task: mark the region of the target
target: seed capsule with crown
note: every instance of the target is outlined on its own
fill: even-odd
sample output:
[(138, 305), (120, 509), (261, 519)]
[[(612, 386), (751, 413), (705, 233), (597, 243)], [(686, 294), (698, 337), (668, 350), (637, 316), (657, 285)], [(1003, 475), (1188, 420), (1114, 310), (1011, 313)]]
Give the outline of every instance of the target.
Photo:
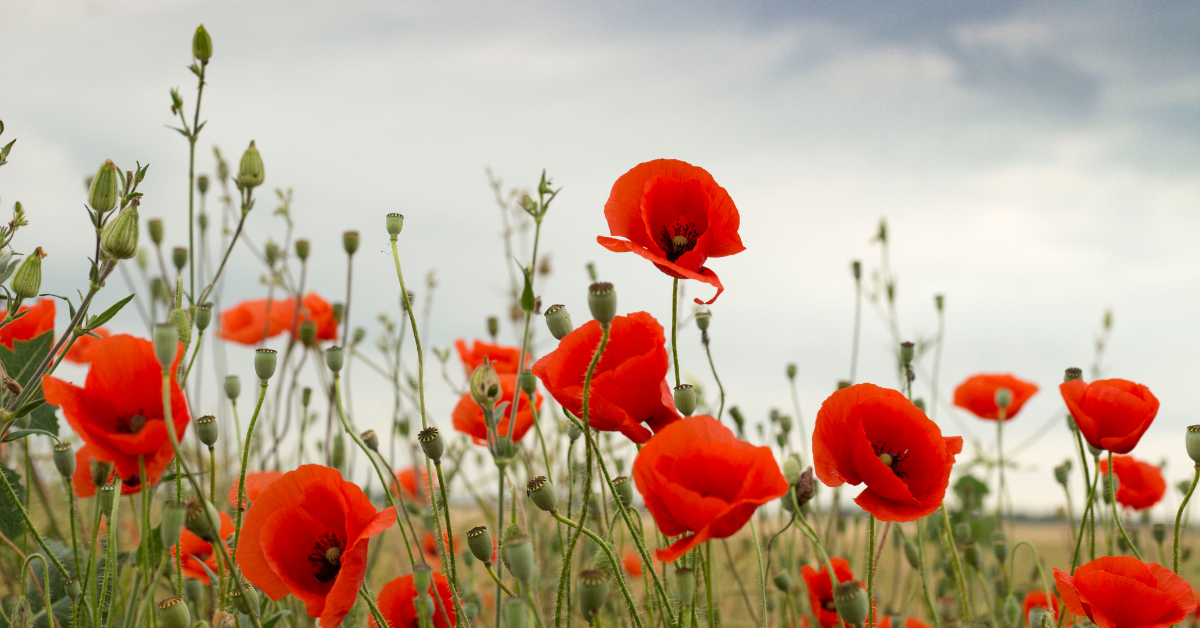
[(691, 416), (695, 410), (698, 402), (696, 391), (692, 385), (686, 384), (682, 384), (674, 388), (674, 403), (678, 411), (685, 416)]
[(62, 477), (67, 478), (71, 478), (76, 470), (76, 462), (75, 453), (71, 445), (66, 442), (57, 442), (53, 447), (53, 460), (56, 468)]
[(617, 298), (613, 284), (606, 282), (598, 282), (590, 285), (588, 291), (588, 305), (594, 319), (603, 325), (607, 325), (615, 317), (617, 308)]
[(276, 351), (271, 349), (262, 348), (255, 351), (254, 368), (259, 379), (264, 382), (268, 381), (273, 375), (276, 369), (278, 356)]
[(181, 596), (173, 596), (163, 600), (158, 604), (159, 616), (165, 628), (188, 628), (191, 624), (191, 616), (189, 608)]
[(573, 325), (569, 314), (564, 305), (556, 304), (547, 309), (544, 314), (547, 325), (551, 333), (556, 339), (560, 340), (573, 330)]
[(557, 496), (553, 484), (544, 476), (539, 476), (527, 483), (527, 494), (537, 507), (544, 511), (554, 513), (557, 509)]
[(385, 219), (385, 225), (388, 233), (393, 238), (399, 235), (402, 230), (404, 220), (404, 216), (398, 213), (388, 213)]

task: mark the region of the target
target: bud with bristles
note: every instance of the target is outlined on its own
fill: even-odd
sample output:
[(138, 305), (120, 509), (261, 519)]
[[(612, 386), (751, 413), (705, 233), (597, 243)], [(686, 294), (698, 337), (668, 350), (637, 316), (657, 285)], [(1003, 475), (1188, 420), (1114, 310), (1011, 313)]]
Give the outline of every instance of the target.
[(533, 547), (526, 535), (522, 534), (517, 534), (506, 539), (503, 548), (505, 562), (514, 576), (526, 586), (531, 582), (535, 569), (535, 559)]
[(385, 218), (385, 225), (390, 237), (396, 237), (401, 233), (403, 226), (404, 216), (398, 213), (389, 213)]
[(61, 476), (68, 479), (72, 477), (76, 468), (76, 461), (75, 454), (71, 445), (66, 442), (56, 442), (53, 447), (53, 460), (56, 468)]
[(588, 289), (588, 304), (593, 318), (603, 326), (611, 322), (616, 315), (617, 305), (617, 297), (612, 284), (607, 282), (598, 282), (590, 285)]
[(547, 326), (552, 334), (556, 339), (560, 340), (573, 330), (573, 325), (569, 314), (564, 305), (556, 304), (547, 309), (544, 315), (546, 320)]
[(544, 511), (553, 513), (557, 511), (557, 496), (553, 484), (544, 476), (539, 476), (527, 482), (527, 494), (537, 507)]
[(42, 278), (42, 261), (47, 255), (42, 247), (38, 247), (25, 258), (13, 276), (11, 286), (14, 293), (21, 299), (27, 299), (39, 295)]
[(963, 554), (967, 563), (968, 564), (977, 571), (981, 569), (983, 559), (981, 550), (977, 542), (969, 542), (963, 550)]
[(575, 441), (583, 435), (582, 429), (574, 422), (569, 422), (567, 429), (567, 434), (570, 441), (573, 442)]
[(590, 569), (579, 572), (577, 590), (578, 590), (580, 611), (584, 619), (590, 623), (602, 607), (608, 597), (609, 587), (609, 578), (604, 571), (596, 569)]
[(773, 582), (780, 591), (785, 593), (791, 590), (792, 582), (789, 572), (783, 571), (773, 576)]
[(203, 25), (199, 25), (194, 34), (192, 43), (193, 51), (193, 57), (203, 63), (207, 63), (212, 54), (212, 40)]
[(127, 206), (105, 224), (101, 234), (101, 249), (112, 258), (117, 260), (130, 259), (137, 255), (138, 248), (139, 226), (138, 204), (136, 199)]
[(100, 167), (92, 179), (89, 191), (89, 205), (95, 210), (100, 213), (108, 212), (116, 207), (121, 195), (121, 177), (115, 164), (110, 160), (106, 160)]
[(190, 346), (191, 336), (191, 320), (186, 310), (176, 308), (172, 311), (168, 317), (169, 323), (175, 325), (177, 330), (178, 341), (183, 343), (185, 351)]
[(520, 388), (528, 397), (532, 398), (536, 390), (537, 379), (529, 369), (522, 371), (518, 378), (518, 383)]
[(1014, 595), (1010, 594), (1005, 597), (1003, 608), (1004, 614), (1008, 626), (1017, 626), (1023, 609), (1021, 604)]
[(475, 558), (486, 564), (491, 564), (492, 556), (494, 549), (494, 543), (491, 535), (486, 526), (479, 526), (468, 530), (467, 535), (468, 546)]
[(330, 466), (335, 468), (341, 470), (344, 462), (346, 453), (343, 433), (339, 431), (334, 435), (332, 444), (330, 450)]
[(243, 155), (240, 162), (239, 171), (236, 182), (240, 190), (247, 187), (251, 189), (260, 185), (265, 181), (265, 174), (263, 162), (260, 154), (252, 140)]
[(675, 570), (675, 579), (681, 605), (685, 607), (690, 607), (694, 600), (696, 585), (696, 579), (694, 571), (689, 568), (680, 568)]
[(421, 593), (425, 593), (430, 589), (432, 582), (432, 571), (430, 566), (426, 563), (419, 563), (413, 567), (413, 581), (415, 589)]
[(215, 417), (211, 415), (207, 415), (199, 418), (196, 422), (197, 434), (202, 443), (211, 449), (217, 441), (219, 436), (219, 431), (218, 424)]
[(504, 624), (506, 628), (526, 628), (527, 622), (527, 617), (526, 602), (521, 597), (510, 597), (505, 600), (502, 607), (502, 612), (504, 620)]
[(164, 628), (189, 628), (191, 624), (191, 616), (189, 608), (183, 598), (178, 596), (172, 596), (164, 600), (158, 604), (159, 612), (159, 616), (163, 624)]
[(1053, 621), (1049, 619), (1049, 615), (1048, 611), (1045, 607), (1035, 606), (1030, 609), (1027, 616), (1028, 624), (1030, 628), (1042, 628), (1043, 623), (1053, 625)]
[(271, 349), (261, 348), (255, 351), (254, 366), (257, 377), (262, 381), (268, 381), (273, 375), (276, 369), (278, 356), (276, 351)]

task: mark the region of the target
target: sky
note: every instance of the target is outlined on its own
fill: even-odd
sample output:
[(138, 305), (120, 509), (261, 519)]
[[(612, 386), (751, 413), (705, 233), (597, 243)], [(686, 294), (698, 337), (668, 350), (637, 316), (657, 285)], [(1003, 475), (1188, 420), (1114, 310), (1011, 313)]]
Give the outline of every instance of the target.
[[(195, 80), (189, 71), (191, 33), (202, 22), (215, 42), (203, 102), (197, 171), (213, 172), (212, 145), (234, 160), (253, 138), (262, 154), (267, 177), (245, 233), (256, 244), (286, 236), (272, 191), (292, 188), (294, 235), (313, 241), (309, 285), (332, 301), (344, 299), (346, 264), (340, 233), (361, 231), (350, 319), (376, 338), (380, 311), (398, 318), (397, 287), (382, 216), (395, 210), (407, 216), (399, 247), (410, 285), (423, 299), (427, 272), (437, 277), (426, 344), (446, 348), (457, 338), (485, 337), (485, 317), (505, 312), (507, 274), (500, 220), (486, 168), (512, 187), (533, 188), (544, 169), (562, 191), (546, 217), (539, 246), (554, 269), (537, 287), (545, 303), (565, 303), (578, 324), (586, 319), (587, 262), (617, 288), (621, 312), (644, 310), (669, 321), (671, 281), (638, 257), (607, 252), (594, 239), (608, 231), (601, 211), (614, 180), (639, 162), (667, 156), (706, 168), (738, 204), (745, 252), (709, 262), (727, 289), (712, 307), (712, 352), (729, 400), (757, 423), (774, 407), (793, 415), (784, 367), (795, 362), (801, 415), (809, 431), (821, 403), (849, 373), (855, 297), (850, 262), (862, 260), (868, 297), (882, 261), (875, 233), (886, 216), (900, 336), (930, 339), (938, 330), (934, 294), (946, 295), (940, 380), (944, 394), (974, 372), (1011, 372), (1042, 387), (1004, 435), (1016, 447), (1053, 419), (1052, 431), (1020, 452), (1009, 478), (1020, 509), (1048, 513), (1064, 502), (1051, 468), (1071, 454), (1057, 387), (1067, 366), (1091, 367), (1104, 313), (1111, 308), (1113, 325), (1101, 372), (1147, 384), (1163, 405), (1134, 456), (1166, 465), (1169, 485), (1192, 474), (1180, 437), (1200, 410), (1194, 388), (1200, 344), (1200, 247), (1200, 6), (1186, 3), (1025, 3), (405, 2), (0, 2), (0, 116), (16, 145), (0, 175), (0, 212), (20, 199), (31, 218), (13, 245), (21, 252), (46, 247), (44, 291), (68, 295), (83, 287), (92, 235), (85, 223), (83, 178), (109, 157), (125, 168), (149, 162), (141, 215), (165, 220), (167, 245), (186, 243), (187, 144), (171, 127), (169, 88), (179, 87), (189, 113), (195, 103)], [(864, 300), (857, 379), (895, 387), (889, 330), (870, 299)], [(363, 427), (385, 428), (392, 408), (386, 382), (360, 367), (353, 376), (356, 421)], [(246, 247), (233, 251), (224, 302), (264, 297), (263, 271)], [(681, 370), (713, 398), (711, 375), (694, 325), (680, 335)], [(944, 431), (991, 448), (994, 425), (939, 408)], [(435, 370), (429, 376), (430, 418), (445, 428), (456, 397)], [(248, 382), (253, 376), (249, 351), (230, 348), (230, 368)], [(144, 334), (145, 324), (131, 310), (112, 323), (115, 330)], [(932, 356), (923, 356), (914, 394), (928, 397)], [(106, 305), (130, 292), (116, 276), (99, 299)], [(686, 297), (711, 297), (709, 286), (685, 282)], [(539, 329), (538, 353), (553, 349), (548, 335)], [(207, 396), (196, 413), (214, 413), (215, 395)], [(1156, 517), (1179, 503), (1173, 488)], [(83, 369), (63, 373), (82, 382)]]

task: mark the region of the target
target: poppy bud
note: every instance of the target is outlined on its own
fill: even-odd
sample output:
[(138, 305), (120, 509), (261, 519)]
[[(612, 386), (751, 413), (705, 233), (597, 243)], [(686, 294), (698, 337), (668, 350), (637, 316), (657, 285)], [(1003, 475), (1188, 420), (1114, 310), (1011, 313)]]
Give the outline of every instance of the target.
[(617, 308), (617, 300), (615, 291), (612, 284), (607, 282), (598, 282), (590, 285), (588, 289), (588, 304), (593, 318), (603, 326), (607, 325), (615, 317)]
[(462, 604), (463, 612), (468, 618), (473, 625), (474, 623), (479, 611), (479, 605), (473, 601)]
[(178, 542), (181, 532), (184, 527), (187, 515), (187, 505), (178, 501), (168, 501), (163, 508), (160, 529), (160, 536), (163, 546), (168, 548), (173, 546)]
[(526, 603), (523, 598), (517, 597), (510, 597), (505, 600), (502, 607), (502, 612), (506, 628), (525, 628), (527, 621)]
[(214, 528), (214, 524), (219, 525), (219, 515), (217, 510), (211, 502), (194, 496), (187, 504), (186, 508), (185, 527), (201, 539), (210, 543), (214, 542), (218, 536), (218, 529)]
[(89, 204), (96, 212), (105, 213), (116, 207), (121, 194), (121, 179), (116, 165), (110, 160), (106, 160), (100, 167), (96, 174), (92, 179), (89, 191)]
[(575, 441), (583, 435), (582, 429), (573, 421), (568, 424), (567, 429), (567, 434), (570, 441), (573, 442)]
[(904, 540), (904, 550), (906, 559), (912, 569), (919, 569), (920, 563), (920, 557), (917, 546), (910, 540)]
[(1082, 380), (1082, 370), (1077, 367), (1066, 368), (1064, 378), (1064, 383), (1075, 380)]
[(343, 464), (345, 460), (345, 444), (343, 434), (339, 431), (334, 435), (330, 450), (330, 465), (335, 468), (341, 470)]
[(1012, 392), (1009, 388), (1001, 387), (994, 392), (994, 400), (998, 408), (1005, 409), (1009, 406), (1012, 400)]
[(488, 316), (486, 320), (486, 328), (489, 335), (494, 341), (499, 331), (499, 319), (495, 316)]
[(792, 363), (787, 364), (785, 372), (789, 380), (794, 380), (797, 374), (798, 370), (797, 364)]
[(204, 593), (205, 585), (193, 578), (187, 578), (184, 583), (184, 596), (190, 605), (201, 607), (205, 599)]
[[(107, 518), (111, 516), (113, 507), (115, 500), (115, 486), (111, 484), (98, 485), (96, 496), (100, 511)], [(96, 470), (93, 467), (93, 472)]]
[(961, 522), (954, 525), (953, 531), (956, 542), (962, 545), (972, 539), (971, 527), (965, 522)]
[(1112, 473), (1105, 473), (1102, 478), (1102, 485), (1103, 497), (1105, 504), (1110, 504), (1112, 500), (1112, 495), (1116, 492), (1120, 485), (1120, 480)]
[(1200, 466), (1200, 425), (1192, 425), (1186, 428), (1185, 445), (1189, 457), (1193, 460), (1196, 465)]
[(1056, 481), (1062, 486), (1066, 486), (1069, 478), (1069, 473), (1070, 467), (1065, 463), (1054, 468), (1054, 473)]
[(998, 562), (1002, 564), (1007, 561), (1009, 548), (1008, 547), (1006, 535), (998, 532), (992, 536), (992, 544), (993, 552)]
[(164, 228), (163, 221), (157, 217), (152, 219), (148, 220), (147, 226), (151, 241), (156, 245), (160, 245), (162, 243), (164, 236)]
[(682, 384), (674, 388), (674, 403), (678, 411), (685, 416), (691, 416), (696, 409), (697, 401), (697, 395), (693, 386), (689, 384)]
[(211, 322), (212, 314), (212, 305), (207, 303), (196, 306), (194, 321), (197, 329), (202, 332), (205, 331)]
[(491, 564), (492, 555), (494, 551), (494, 543), (491, 535), (486, 526), (479, 526), (468, 530), (467, 535), (468, 546), (475, 558), (487, 565)]
[(966, 562), (977, 571), (981, 569), (982, 561), (982, 552), (977, 543), (973, 542), (967, 544), (963, 551)]
[(537, 378), (536, 378), (529, 369), (525, 370), (519, 375), (518, 380), (519, 387), (531, 398), (532, 398), (536, 389)]
[(780, 591), (785, 593), (791, 590), (792, 582), (789, 572), (783, 571), (774, 576), (773, 582)]
[(633, 499), (633, 488), (632, 484), (627, 476), (620, 476), (613, 479), (612, 486), (614, 495), (624, 508), (629, 508)]
[(255, 351), (254, 366), (257, 377), (264, 382), (269, 380), (275, 372), (277, 364), (277, 352), (271, 349), (261, 348)]
[(538, 476), (527, 483), (527, 494), (537, 507), (544, 511), (552, 513), (557, 512), (556, 494), (553, 484), (544, 476)]
[(183, 343), (185, 351), (190, 346), (191, 334), (191, 321), (190, 317), (184, 309), (173, 309), (168, 317), (168, 322), (176, 327), (178, 339), (178, 341)]
[(745, 420), (743, 415), (737, 406), (732, 406), (729, 410), (730, 417), (734, 420), (739, 437), (744, 433)]
[(475, 368), (470, 377), (470, 389), (473, 398), (479, 405), (491, 410), (500, 399), (502, 394), (500, 380), (490, 360), (486, 356), (482, 365)]
[(345, 311), (345, 307), (344, 303), (339, 302), (332, 304), (332, 313), (335, 320), (339, 325), (342, 321), (344, 316)]
[(432, 571), (430, 566), (426, 563), (419, 563), (413, 567), (413, 580), (414, 586), (418, 592), (427, 592), (432, 584)]
[(854, 626), (862, 626), (870, 612), (871, 605), (866, 592), (861, 583), (852, 580), (838, 584), (834, 589), (833, 594), (834, 604), (839, 617), (848, 624)]
[(72, 601), (77, 601), (81, 595), (81, 586), (77, 578), (69, 577), (64, 582), (64, 587), (67, 595)]
[(780, 429), (784, 435), (789, 434), (793, 426), (792, 418), (788, 415), (779, 415), (779, 421)]
[(349, 255), (353, 255), (357, 250), (359, 246), (359, 232), (351, 230), (343, 232), (343, 245), (345, 252)]
[(914, 344), (908, 341), (901, 343), (900, 350), (900, 360), (902, 364), (910, 364), (914, 357)]
[(311, 320), (304, 320), (299, 324), (298, 331), (298, 336), (301, 343), (307, 347), (313, 347), (316, 339), (317, 327), (315, 322)]
[(841, 390), (850, 387), (851, 383), (847, 380), (838, 380), (836, 386), (837, 390)]
[(379, 438), (374, 430), (365, 430), (360, 436), (365, 445), (372, 451), (378, 452)]
[(425, 455), (435, 463), (439, 463), (444, 451), (444, 443), (440, 436), (439, 430), (435, 427), (429, 427), (421, 430), (418, 434), (418, 440)]
[(295, 252), (298, 259), (303, 262), (307, 260), (310, 253), (310, 241), (306, 239), (299, 239), (295, 241), (294, 246)]
[(535, 569), (535, 558), (533, 548), (527, 536), (523, 534), (516, 534), (505, 541), (503, 550), (505, 562), (514, 576), (524, 585), (528, 585), (533, 577)]
[(197, 435), (202, 443), (211, 449), (218, 439), (219, 435), (219, 428), (215, 417), (211, 415), (206, 415), (196, 420)]
[(240, 190), (246, 188), (252, 189), (262, 184), (265, 179), (264, 165), (260, 154), (256, 147), (255, 142), (252, 140), (241, 158), (236, 182)]
[(32, 628), (33, 624), (33, 616), (31, 607), (26, 596), (23, 595), (18, 597), (17, 601), (10, 614), (8, 619), (10, 628)]
[(40, 291), (42, 276), (41, 267), (42, 261), (47, 255), (42, 247), (38, 247), (23, 260), (13, 276), (11, 286), (14, 293), (21, 299), (27, 299), (37, 296)]
[(344, 363), (344, 352), (341, 347), (331, 346), (325, 352), (325, 360), (328, 367), (335, 374), (340, 372)]
[(228, 399), (235, 402), (240, 393), (240, 378), (236, 375), (229, 375), (225, 377), (223, 385), (224, 391)]
[(852, 274), (855, 280), (858, 281), (861, 279), (862, 271), (862, 265), (861, 261), (857, 260), (853, 260), (851, 265), (852, 269)]
[(134, 258), (138, 250), (139, 224), (138, 205), (136, 199), (105, 224), (101, 234), (101, 249), (112, 258), (118, 260)]
[(185, 247), (174, 247), (172, 250), (172, 261), (177, 271), (181, 272), (186, 265), (188, 260), (188, 249)]
[(784, 477), (789, 484), (794, 484), (799, 481), (802, 470), (801, 463), (798, 455), (792, 453), (785, 461), (782, 467)]
[(173, 363), (178, 352), (179, 334), (178, 327), (171, 323), (155, 325), (153, 332), (153, 347), (158, 361), (164, 372), (168, 370)]
[(92, 457), (90, 464), (90, 469), (92, 481), (94, 486), (99, 487), (106, 485), (113, 473), (114, 463), (109, 461), (102, 461)]
[(1027, 616), (1028, 625), (1032, 628), (1040, 628), (1054, 624), (1050, 619), (1050, 615), (1045, 607), (1036, 606), (1031, 608)]
[(1164, 523), (1155, 523), (1152, 528), (1152, 534), (1155, 541), (1161, 545), (1165, 541), (1166, 535), (1166, 528)]
[(1014, 595), (1010, 594), (1005, 598), (1003, 610), (1008, 626), (1013, 626), (1017, 625), (1021, 616), (1022, 608), (1021, 604)]
[(675, 570), (675, 577), (676, 585), (682, 606), (686, 607), (691, 606), (694, 600), (696, 585), (696, 580), (694, 571), (689, 568), (680, 568)]
[(387, 231), (392, 238), (394, 238), (400, 234), (403, 228), (404, 216), (398, 213), (388, 213), (385, 218), (385, 224)]
[(205, 64), (211, 58), (212, 52), (212, 40), (202, 24), (196, 30), (193, 39), (192, 45), (194, 58)]
[(927, 413), (926, 403), (923, 398), (918, 398), (913, 400), (913, 405), (917, 408), (923, 413)]
[(282, 253), (281, 248), (277, 243), (270, 239), (269, 238), (264, 246), (264, 256), (269, 266), (273, 267), (280, 258)]
[(580, 611), (584, 619), (591, 623), (607, 599), (609, 590), (609, 580), (604, 571), (596, 569), (589, 569), (579, 572), (577, 589), (579, 597)]
[(64, 478), (71, 478), (75, 472), (76, 466), (76, 459), (73, 449), (69, 443), (65, 442), (56, 442), (53, 447), (53, 460), (56, 468)]
[(201, 174), (197, 176), (196, 183), (197, 188), (201, 195), (203, 195), (207, 193), (209, 185), (209, 176)]

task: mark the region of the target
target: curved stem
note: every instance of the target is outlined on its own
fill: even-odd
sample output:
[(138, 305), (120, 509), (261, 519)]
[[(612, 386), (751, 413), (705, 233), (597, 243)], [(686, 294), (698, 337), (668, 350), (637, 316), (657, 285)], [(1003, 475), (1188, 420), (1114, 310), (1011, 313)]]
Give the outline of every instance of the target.
[(1180, 525), (1182, 516), (1200, 478), (1200, 464), (1197, 464), (1194, 476), (1189, 488), (1178, 510), (1175, 520), (1173, 550), (1173, 572), (1179, 573), (1179, 545)]
[[(1009, 581), (1013, 581), (1015, 566), (1015, 558), (1017, 550), (1022, 546), (1026, 546), (1033, 554), (1034, 558), (1034, 562), (1037, 567), (1047, 601), (1052, 600), (1052, 591), (1049, 580), (1046, 575), (1038, 552), (1035, 546), (1029, 540), (1023, 540), (1014, 545), (1012, 550), (1012, 554), (1009, 561)], [(1063, 613), (1064, 617), (1067, 614)]]
[[(1129, 547), (1134, 555), (1138, 560), (1142, 560), (1139, 550), (1134, 544), (1127, 533), (1120, 518), (1117, 503), (1115, 496), (1116, 482), (1110, 479), (1109, 486), (1110, 500), (1112, 512), (1115, 523), (1126, 543)], [(1112, 478), (1116, 478), (1112, 460), (1112, 452), (1108, 450), (1108, 470)]]
[(587, 535), (603, 550), (613, 567), (614, 576), (617, 581), (622, 594), (629, 608), (630, 615), (637, 627), (642, 628), (642, 623), (634, 600), (628, 589), (626, 581), (621, 572), (620, 564), (608, 543), (593, 531), (583, 525), (582, 516), (580, 522), (576, 522), (563, 516), (556, 510), (550, 514), (559, 521), (569, 526), (577, 528)]
[(376, 628), (386, 628), (389, 624), (382, 614), (366, 585), (364, 581), (363, 585), (359, 590), (359, 595), (367, 604), (375, 624)]
[(516, 594), (511, 591), (502, 581), (499, 576), (495, 572), (491, 564), (492, 563), (485, 563), (485, 567), (487, 572), (501, 590), (510, 597), (516, 597)]
[(258, 399), (250, 421), (245, 439), (238, 480), (237, 507), (233, 548), (235, 553), (239, 545), (246, 504), (245, 489), (245, 480), (253, 433), (268, 387), (268, 380), (262, 380)]

